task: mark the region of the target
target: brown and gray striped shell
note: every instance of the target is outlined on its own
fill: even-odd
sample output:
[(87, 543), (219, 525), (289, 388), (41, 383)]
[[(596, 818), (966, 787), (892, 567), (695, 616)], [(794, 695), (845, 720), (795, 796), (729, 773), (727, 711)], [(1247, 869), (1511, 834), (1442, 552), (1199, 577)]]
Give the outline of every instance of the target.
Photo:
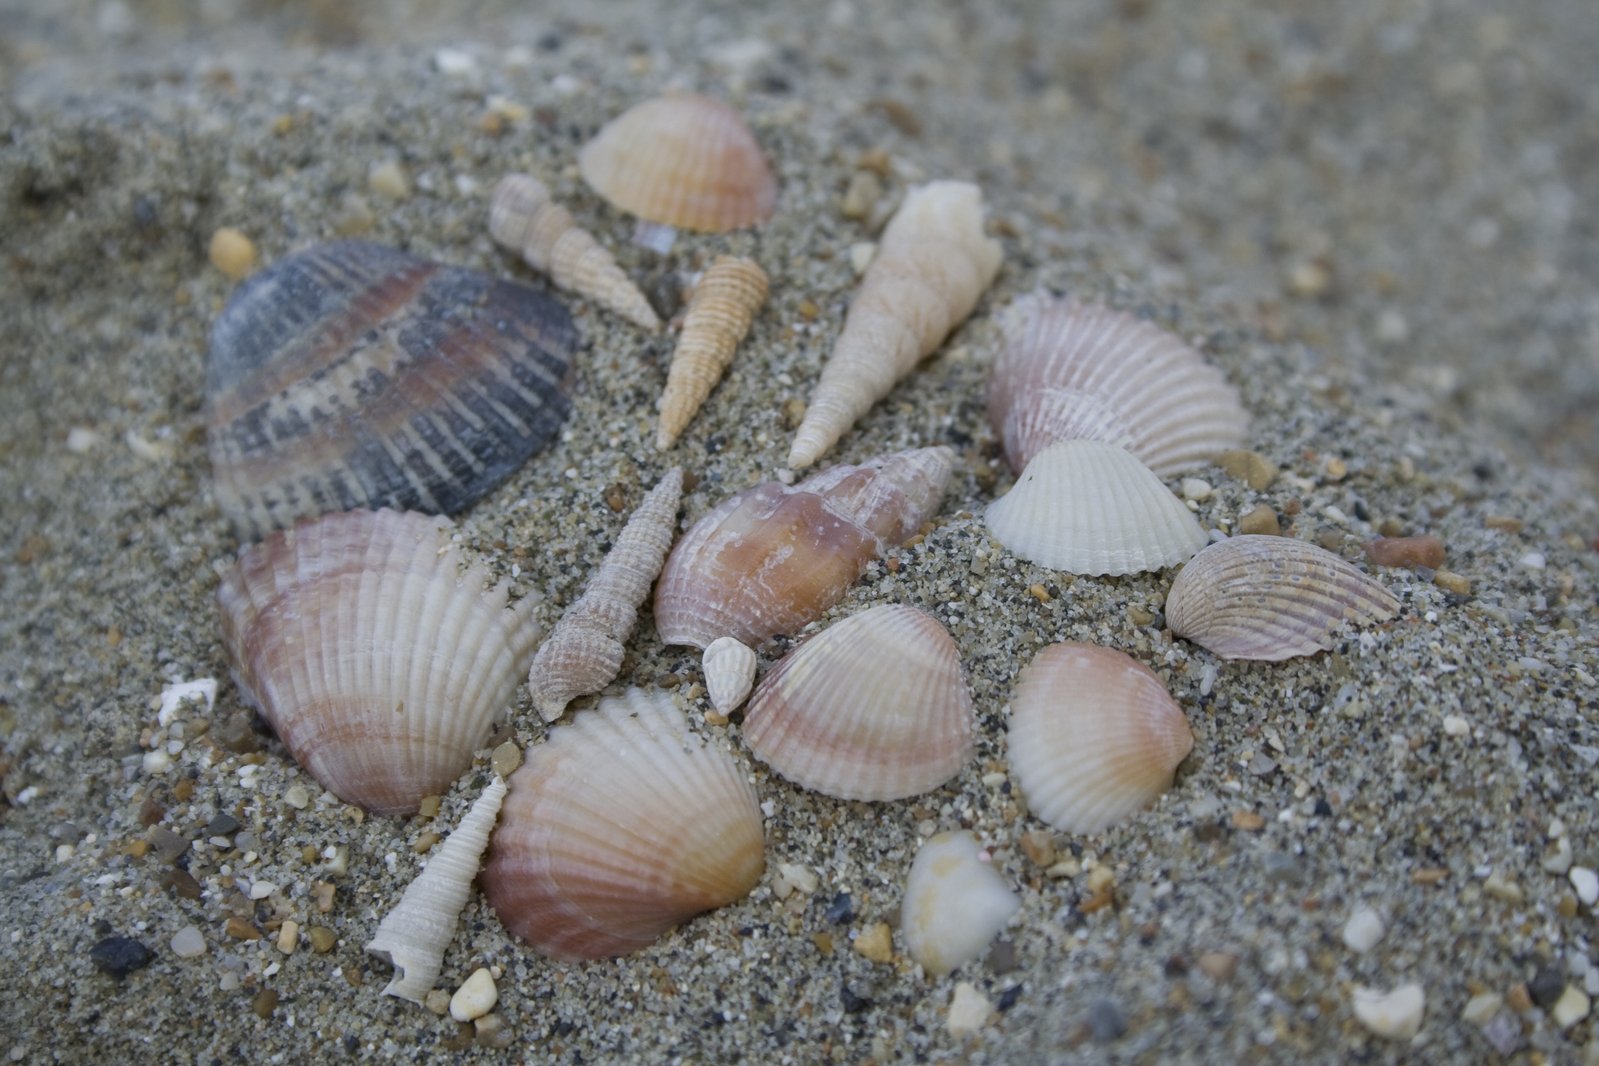
[(580, 340), (566, 309), (554, 299), (527, 287), (374, 244), (344, 241), (320, 244), (286, 258), (241, 285), (212, 329), (206, 392), (208, 440), (219, 505), (242, 539), (253, 540), (304, 517), (346, 509), (386, 506), (437, 513), (456, 513), (479, 499), (552, 438), (568, 412), (571, 355)]

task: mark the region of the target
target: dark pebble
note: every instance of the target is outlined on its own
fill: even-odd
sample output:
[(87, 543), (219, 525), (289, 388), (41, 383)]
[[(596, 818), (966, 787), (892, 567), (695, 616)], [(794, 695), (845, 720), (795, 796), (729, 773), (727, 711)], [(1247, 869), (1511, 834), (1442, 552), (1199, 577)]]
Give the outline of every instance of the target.
[(205, 837), (232, 836), (241, 828), (241, 823), (234, 817), (224, 812), (216, 815), (205, 827), (204, 833)]
[(1303, 865), (1298, 857), (1280, 852), (1269, 852), (1262, 859), (1263, 874), (1267, 882), (1274, 884), (1297, 885), (1304, 883), (1306, 872)]
[(1540, 968), (1527, 984), (1528, 991), (1534, 1003), (1540, 1008), (1547, 1010), (1559, 999), (1565, 988), (1565, 979), (1560, 969), (1552, 965)]
[(159, 859), (169, 863), (174, 862), (188, 850), (191, 842), (186, 838), (164, 827), (155, 826), (147, 833), (147, 838)]
[(154, 954), (141, 942), (133, 938), (112, 936), (97, 942), (90, 951), (90, 959), (98, 970), (120, 979), (149, 964)]
[(170, 889), (179, 897), (191, 900), (199, 900), (202, 895), (202, 890), (198, 881), (187, 871), (179, 867), (174, 867), (165, 872), (160, 879), (162, 886)]
[(849, 1014), (859, 1013), (874, 1006), (874, 1000), (858, 995), (851, 990), (847, 984), (841, 987), (841, 1003), (845, 1012)]
[(996, 1010), (1002, 1013), (1007, 1012), (1018, 1002), (1022, 992), (1022, 986), (1018, 984), (1009, 987), (1003, 990), (996, 1001)]
[(253, 725), (252, 715), (246, 712), (238, 712), (225, 719), (213, 729), (212, 734), (216, 741), (229, 751), (236, 754), (247, 754), (259, 751), (261, 744)]
[(987, 967), (993, 974), (1000, 975), (1011, 973), (1017, 969), (1017, 962), (1015, 946), (1014, 942), (1007, 938), (1002, 938), (995, 941), (989, 951), (987, 958)]
[(845, 924), (850, 922), (854, 919), (853, 902), (850, 894), (841, 892), (836, 895), (825, 911), (825, 916), (830, 923), (837, 924)]
[(1102, 998), (1095, 1001), (1088, 1007), (1087, 1022), (1095, 1042), (1104, 1043), (1118, 1039), (1125, 1034), (1127, 1026), (1121, 1011), (1114, 1001)]

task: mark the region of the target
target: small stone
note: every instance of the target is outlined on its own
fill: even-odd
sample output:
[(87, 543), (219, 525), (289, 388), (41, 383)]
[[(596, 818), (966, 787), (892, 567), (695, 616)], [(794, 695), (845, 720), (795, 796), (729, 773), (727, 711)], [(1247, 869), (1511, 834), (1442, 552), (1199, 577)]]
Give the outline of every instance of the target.
[(1222, 453), (1216, 460), (1216, 464), (1231, 477), (1244, 482), (1255, 491), (1263, 491), (1275, 481), (1280, 471), (1276, 465), (1258, 452), (1244, 450), (1233, 450)]
[(1057, 855), (1053, 837), (1048, 832), (1033, 830), (1023, 834), (1020, 840), (1021, 849), (1030, 861), (1041, 868), (1048, 868), (1055, 863)]
[(992, 1004), (973, 983), (962, 981), (956, 984), (946, 1017), (946, 1027), (951, 1036), (962, 1037), (976, 1033), (987, 1024), (993, 1013)]
[(1236, 955), (1226, 952), (1211, 951), (1200, 954), (1196, 961), (1198, 968), (1213, 979), (1219, 981), (1229, 981), (1235, 973), (1239, 961)]
[(292, 955), (298, 944), (299, 924), (292, 920), (285, 920), (280, 927), (276, 941), (276, 948), (285, 955)]
[(204, 837), (230, 837), (239, 831), (241, 824), (238, 819), (224, 812), (218, 814), (208, 822), (203, 832)]
[(1240, 830), (1251, 832), (1257, 832), (1263, 829), (1265, 822), (1262, 816), (1252, 811), (1243, 810), (1233, 812), (1231, 820), (1234, 827)]
[(1520, 533), (1524, 524), (1522, 520), (1511, 516), (1496, 516), (1492, 515), (1484, 518), (1484, 526), (1490, 529), (1512, 534)]
[(433, 989), (428, 992), (424, 999), (424, 1006), (434, 1014), (440, 1016), (448, 1014), (450, 1005), (451, 995), (442, 989)]
[(1332, 284), (1332, 272), (1326, 264), (1318, 260), (1305, 260), (1293, 265), (1288, 274), (1287, 285), (1289, 292), (1294, 296), (1305, 299), (1319, 299), (1328, 293)]
[(442, 838), (441, 834), (431, 831), (421, 833), (412, 846), (413, 853), (424, 854), (431, 850)]
[(873, 962), (887, 964), (893, 959), (892, 935), (887, 923), (878, 922), (864, 927), (853, 941), (853, 949), (859, 954)]
[(169, 943), (170, 949), (175, 956), (186, 959), (198, 957), (206, 953), (207, 947), (202, 931), (196, 926), (190, 924), (174, 934)]
[(1181, 482), (1181, 493), (1185, 499), (1196, 501), (1202, 501), (1209, 498), (1213, 492), (1213, 488), (1209, 482), (1198, 478), (1184, 478)]
[(311, 895), (318, 913), (328, 913), (333, 909), (336, 892), (336, 886), (327, 881), (318, 881), (313, 884)]
[(1493, 1017), (1482, 1029), (1483, 1038), (1502, 1056), (1508, 1056), (1515, 1052), (1521, 1043), (1521, 1025), (1512, 1014), (1501, 1012)]
[(1456, 715), (1446, 715), (1442, 720), (1442, 729), (1445, 735), (1453, 737), (1463, 737), (1470, 735), (1470, 723), (1466, 718)]
[(1468, 578), (1448, 570), (1440, 569), (1434, 574), (1433, 581), (1436, 586), (1452, 594), (1462, 596), (1471, 595), (1471, 582)]
[(442, 805), (442, 797), (438, 795), (423, 796), (419, 802), (417, 814), (420, 819), (431, 819), (437, 817)]
[(852, 921), (854, 916), (852, 896), (846, 892), (838, 892), (825, 910), (825, 917), (832, 924), (846, 924)]
[(1588, 1016), (1591, 1004), (1589, 996), (1574, 984), (1568, 985), (1550, 1009), (1550, 1016), (1564, 1032)]
[(883, 194), (882, 182), (876, 174), (869, 170), (856, 170), (852, 176), (843, 198), (841, 209), (845, 217), (854, 220), (861, 220), (868, 217)]
[(232, 227), (221, 227), (212, 234), (208, 247), (208, 256), (213, 266), (233, 281), (241, 281), (255, 271), (258, 259), (257, 248), (253, 241), (241, 231)]
[(1559, 967), (1551, 964), (1539, 968), (1527, 985), (1527, 991), (1533, 1003), (1540, 1008), (1547, 1010), (1558, 1000), (1565, 988), (1565, 978)]
[(1599, 875), (1592, 869), (1575, 865), (1568, 871), (1568, 878), (1581, 904), (1592, 907), (1599, 899)]
[(1462, 1010), (1461, 1019), (1469, 1024), (1480, 1026), (1487, 1024), (1502, 1009), (1503, 999), (1500, 995), (1490, 992), (1485, 992), (1472, 997)]
[(224, 928), (226, 935), (234, 939), (243, 940), (260, 940), (263, 934), (250, 922), (237, 916), (228, 918)]
[(849, 249), (849, 257), (852, 268), (858, 277), (863, 275), (875, 256), (876, 246), (874, 242), (858, 242), (851, 245)]
[(279, 994), (276, 990), (268, 988), (260, 991), (252, 1000), (252, 1011), (263, 1020), (271, 1017), (277, 1007), (279, 999)]
[(1363, 907), (1351, 914), (1342, 931), (1342, 937), (1345, 944), (1350, 950), (1358, 954), (1364, 954), (1376, 946), (1384, 936), (1385, 928), (1380, 916), (1373, 908)]
[(1520, 904), (1524, 898), (1523, 892), (1518, 883), (1513, 879), (1505, 877), (1499, 870), (1494, 870), (1483, 882), (1483, 891), (1490, 897), (1499, 901), (1514, 904)]
[(819, 886), (819, 880), (816, 874), (807, 866), (797, 864), (779, 863), (779, 874), (792, 889), (808, 895), (816, 891)]
[(368, 174), (368, 187), (373, 193), (395, 201), (407, 199), (411, 194), (411, 183), (406, 171), (398, 162), (390, 160), (373, 166)]
[(1373, 564), (1382, 567), (1422, 568), (1436, 570), (1442, 566), (1445, 560), (1445, 546), (1442, 540), (1436, 536), (1428, 534), (1408, 537), (1380, 537), (1366, 544), (1366, 552)]
[(293, 784), (285, 791), (284, 798), (286, 803), (295, 809), (302, 810), (309, 806), (311, 797), (308, 789), (300, 784)]
[(1094, 1041), (1098, 1043), (1107, 1043), (1118, 1039), (1127, 1032), (1127, 1023), (1119, 1007), (1112, 999), (1100, 998), (1091, 1003), (1087, 1012), (1087, 1022)]
[(311, 926), (307, 934), (313, 950), (317, 954), (326, 954), (332, 950), (336, 944), (337, 938), (335, 932), (329, 927)]
[(1242, 534), (1277, 536), (1281, 534), (1281, 527), (1277, 512), (1271, 507), (1262, 503), (1238, 519), (1238, 532)]
[(113, 936), (101, 940), (92, 947), (89, 954), (91, 962), (100, 971), (120, 979), (145, 966), (153, 959), (153, 952), (137, 939), (126, 937)]
[(460, 1022), (469, 1022), (486, 1014), (497, 1004), (498, 992), (492, 975), (487, 968), (480, 967), (471, 974), (450, 999), (449, 1008), (451, 1017)]
[(155, 849), (157, 857), (164, 862), (174, 862), (188, 850), (190, 843), (188, 839), (162, 826), (153, 826), (147, 834), (147, 838)]
[(1554, 840), (1552, 844), (1547, 847), (1541, 859), (1542, 868), (1547, 872), (1559, 875), (1565, 874), (1571, 869), (1573, 861), (1573, 854), (1568, 838), (1563, 835)]
[(518, 744), (513, 741), (506, 741), (495, 748), (492, 753), (490, 765), (495, 774), (503, 778), (507, 778), (518, 769), (522, 761), (522, 751)]
[(1383, 1038), (1407, 1041), (1415, 1037), (1420, 1029), (1425, 1011), (1425, 994), (1421, 984), (1405, 984), (1387, 993), (1355, 985), (1352, 995), (1352, 1008), (1356, 1017), (1369, 1031)]
[(251, 900), (259, 900), (266, 899), (278, 891), (278, 884), (265, 880), (259, 880), (251, 883), (248, 895)]
[(1509, 989), (1505, 997), (1505, 1005), (1518, 1014), (1524, 1014), (1533, 1009), (1533, 1001), (1525, 983), (1519, 983)]
[(1547, 568), (1547, 559), (1544, 553), (1534, 551), (1524, 554), (1519, 561), (1520, 565), (1527, 569), (1540, 571)]

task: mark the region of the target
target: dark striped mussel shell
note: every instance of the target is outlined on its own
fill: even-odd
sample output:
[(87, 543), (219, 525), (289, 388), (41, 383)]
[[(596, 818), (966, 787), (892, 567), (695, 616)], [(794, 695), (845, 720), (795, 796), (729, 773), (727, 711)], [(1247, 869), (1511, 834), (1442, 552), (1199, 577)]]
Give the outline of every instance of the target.
[(208, 440), (219, 505), (242, 539), (253, 540), (304, 517), (356, 508), (391, 508), (453, 514), (478, 500), (553, 437), (570, 409), (571, 357), (580, 340), (568, 311), (555, 299), (525, 286), (373, 244), (345, 241), (320, 244), (285, 258), (239, 287), (212, 332), (206, 392)]

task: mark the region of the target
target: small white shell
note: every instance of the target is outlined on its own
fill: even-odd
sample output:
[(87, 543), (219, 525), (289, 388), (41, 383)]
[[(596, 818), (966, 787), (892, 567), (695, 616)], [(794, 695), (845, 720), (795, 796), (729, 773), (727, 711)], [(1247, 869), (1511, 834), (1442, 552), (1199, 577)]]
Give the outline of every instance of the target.
[(1424, 987), (1417, 983), (1409, 983), (1386, 992), (1357, 985), (1352, 989), (1351, 1008), (1356, 1017), (1369, 1031), (1383, 1038), (1410, 1042), (1419, 1032), (1425, 1015), (1426, 999)]
[(978, 957), (1020, 907), (1020, 900), (1008, 887), (1004, 879), (987, 859), (972, 832), (942, 832), (922, 844), (909, 872), (901, 912), (901, 930), (909, 953), (930, 976), (939, 977)]
[(702, 667), (708, 694), (714, 708), (722, 715), (729, 715), (742, 705), (753, 684), (757, 666), (756, 652), (733, 637), (722, 637), (713, 641), (703, 654)]
[(1052, 445), (1036, 454), (1010, 491), (988, 507), (985, 518), (993, 535), (1015, 554), (1044, 566), (1079, 574), (1114, 575), (1159, 570), (1185, 561), (1206, 544), (1208, 537), (1188, 508), (1146, 467), (1123, 448), (1090, 440), (1073, 440)]
[(768, 276), (754, 260), (720, 255), (707, 269), (691, 294), (682, 328), (669, 369), (667, 383), (661, 399), (656, 448), (664, 450), (674, 444), (731, 363), (737, 346), (746, 334), (768, 294)]

